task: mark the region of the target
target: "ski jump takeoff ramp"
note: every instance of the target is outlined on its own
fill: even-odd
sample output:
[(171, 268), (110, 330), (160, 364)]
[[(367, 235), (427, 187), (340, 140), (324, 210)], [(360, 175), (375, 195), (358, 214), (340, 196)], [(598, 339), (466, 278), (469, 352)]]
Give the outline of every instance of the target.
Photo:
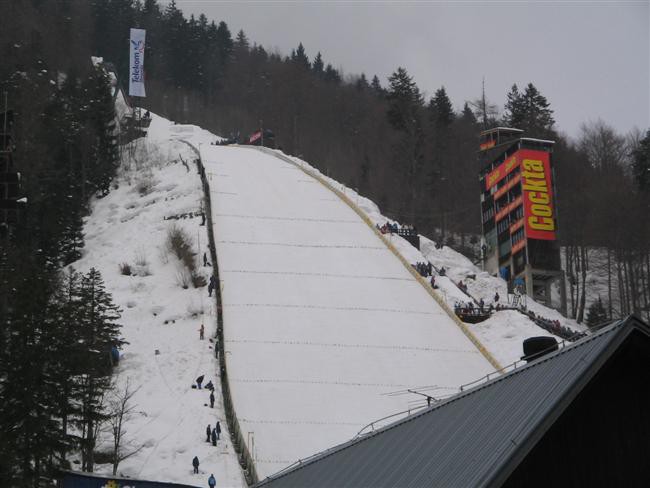
[(424, 398), (409, 394), (393, 394), (407, 389), (430, 387), (427, 392), (435, 397), (457, 392), (459, 387), (494, 370), (492, 365), (366, 223), (332, 191), (296, 166), (274, 156), (250, 148), (202, 146), (201, 154), (211, 191), (213, 230), (222, 285), (225, 352), (234, 407), (261, 480), (296, 461), (350, 439), (370, 422), (420, 404)]

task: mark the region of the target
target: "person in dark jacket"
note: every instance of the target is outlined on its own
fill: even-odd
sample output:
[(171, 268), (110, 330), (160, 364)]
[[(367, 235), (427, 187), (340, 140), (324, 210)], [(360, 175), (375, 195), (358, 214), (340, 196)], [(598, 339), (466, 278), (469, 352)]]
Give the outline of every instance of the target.
[(193, 459), (192, 464), (194, 469), (193, 472), (194, 474), (198, 474), (199, 472), (199, 460), (197, 456), (196, 455)]
[(211, 438), (213, 446), (216, 446), (217, 444), (217, 435), (216, 428), (212, 429)]
[(203, 387), (206, 389), (211, 390), (209, 391), (214, 391), (214, 386), (211, 380)]
[(211, 474), (208, 480), (209, 488), (214, 488), (216, 485), (216, 481), (213, 474)]
[(217, 435), (217, 439), (220, 439), (220, 435), (221, 431), (220, 423), (218, 420), (215, 428)]
[(209, 423), (206, 429), (206, 442), (210, 442), (211, 433), (212, 429)]
[(211, 391), (209, 399), (210, 399), (210, 408), (214, 408), (214, 404), (215, 400), (214, 393), (215, 392)]
[(198, 389), (201, 389), (201, 385), (204, 379), (204, 375), (200, 375), (196, 380), (196, 382)]
[(211, 296), (213, 290), (215, 290), (217, 285), (216, 277), (213, 275), (210, 277), (208, 289), (209, 293), (209, 296)]

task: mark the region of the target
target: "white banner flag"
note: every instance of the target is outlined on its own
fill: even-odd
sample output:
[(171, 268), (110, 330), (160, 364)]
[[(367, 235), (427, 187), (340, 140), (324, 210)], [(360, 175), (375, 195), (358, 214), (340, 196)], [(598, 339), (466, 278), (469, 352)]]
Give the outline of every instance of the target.
[(129, 93), (130, 96), (145, 97), (144, 70), (145, 39), (146, 31), (143, 29), (130, 28), (130, 62)]

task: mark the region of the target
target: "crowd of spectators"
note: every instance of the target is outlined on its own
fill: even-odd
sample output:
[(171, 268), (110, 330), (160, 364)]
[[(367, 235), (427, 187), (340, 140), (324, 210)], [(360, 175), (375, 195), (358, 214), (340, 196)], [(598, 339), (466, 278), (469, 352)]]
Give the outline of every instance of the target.
[(529, 310), (525, 311), (521, 310), (540, 327), (557, 336), (570, 341), (575, 341), (585, 336), (585, 332), (577, 332), (563, 325), (557, 320), (548, 319), (535, 314), (533, 311)]
[(412, 264), (412, 265), (415, 270), (423, 277), (427, 277), (432, 276), (433, 268), (431, 263), (429, 262), (423, 263), (425, 262), (418, 262), (414, 264)]
[(405, 224), (400, 227), (397, 223), (386, 222), (381, 226), (378, 224), (376, 224), (376, 228), (383, 234), (387, 234), (388, 233), (392, 234), (405, 235), (413, 235), (417, 234), (416, 228), (412, 225)]

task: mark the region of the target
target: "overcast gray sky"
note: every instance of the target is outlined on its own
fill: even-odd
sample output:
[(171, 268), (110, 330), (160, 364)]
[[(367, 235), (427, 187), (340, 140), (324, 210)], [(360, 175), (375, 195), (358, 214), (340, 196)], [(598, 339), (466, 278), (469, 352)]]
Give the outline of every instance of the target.
[(577, 135), (582, 122), (601, 118), (623, 133), (636, 126), (644, 131), (650, 127), (650, 1), (589, 2), (531, 2), (335, 1), (323, 2), (176, 0), (185, 15), (204, 13), (212, 20), (225, 21), (234, 35), (242, 28), (250, 40), (286, 55), (302, 41), (311, 60), (319, 50), (326, 61), (348, 74), (378, 75), (384, 87), (389, 75), (399, 66), (405, 67), (423, 92), (430, 96), (443, 84), (456, 108), (480, 95), (482, 78), (485, 77), (487, 98), (502, 109), (507, 92), (514, 82), (521, 88), (531, 81), (546, 96), (555, 112), (557, 128), (571, 136)]

